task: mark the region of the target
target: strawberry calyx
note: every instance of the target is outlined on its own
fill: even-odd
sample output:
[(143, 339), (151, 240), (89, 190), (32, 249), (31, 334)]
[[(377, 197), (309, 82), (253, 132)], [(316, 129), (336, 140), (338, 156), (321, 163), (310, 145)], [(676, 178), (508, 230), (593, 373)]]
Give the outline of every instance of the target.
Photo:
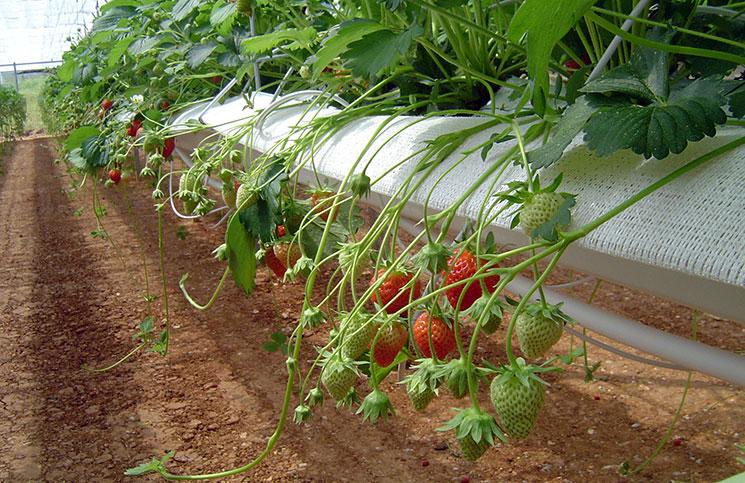
[(466, 409), (455, 409), (458, 413), (443, 426), (437, 429), (437, 431), (446, 431), (455, 430), (455, 435), (459, 442), (469, 437), (477, 445), (481, 445), (486, 444), (484, 450), (490, 446), (493, 446), (497, 440), (506, 442), (507, 438), (500, 428), (497, 426), (496, 421), (492, 415), (475, 407), (471, 407)]
[(363, 420), (369, 420), (372, 425), (376, 423), (378, 419), (387, 420), (389, 415), (395, 415), (395, 411), (386, 393), (375, 387), (364, 399), (356, 413), (357, 414), (363, 414)]

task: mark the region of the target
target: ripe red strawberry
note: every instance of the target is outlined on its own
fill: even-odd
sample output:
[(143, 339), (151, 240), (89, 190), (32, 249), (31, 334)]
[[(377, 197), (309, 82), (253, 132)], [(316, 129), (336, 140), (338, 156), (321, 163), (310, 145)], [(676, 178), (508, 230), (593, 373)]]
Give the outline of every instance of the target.
[(431, 324), (431, 338), (433, 347), (438, 359), (443, 359), (454, 349), (456, 344), (453, 330), (446, 324), (442, 318), (430, 316), (429, 312), (423, 311), (417, 318), (413, 327), (413, 335), (415, 343), (423, 355), (428, 358), (431, 357), (428, 328)]
[(131, 137), (136, 137), (140, 128), (143, 122), (137, 119), (136, 119), (131, 122), (131, 123), (127, 131), (127, 134)]
[(218, 85), (220, 85), (222, 82), (222, 76), (216, 75), (212, 77), (211, 76), (210, 80), (213, 84)]
[[(386, 307), (385, 311), (390, 314), (395, 313), (402, 309), (412, 301), (418, 299), (421, 295), (422, 290), (420, 280), (416, 280), (412, 286), (405, 290), (404, 286), (408, 284), (414, 275), (400, 271), (394, 271), (388, 275), (380, 286), (372, 295), (372, 301)], [(381, 268), (371, 282), (374, 283), (385, 274), (386, 270), (387, 269)]]
[(163, 158), (167, 159), (171, 156), (175, 149), (175, 142), (174, 138), (166, 138), (164, 141), (164, 145), (162, 153)]
[(277, 278), (283, 279), (284, 276), (287, 269), (283, 263), (279, 260), (272, 249), (267, 249), (265, 254), (264, 261), (268, 268), (270, 268)]
[(170, 105), (170, 104), (167, 100), (163, 100), (160, 105), (161, 109), (161, 110), (166, 111), (169, 109)]
[(374, 359), (377, 365), (382, 368), (387, 367), (392, 364), (396, 357), (407, 341), (408, 333), (405, 327), (401, 324), (397, 322), (393, 322), (380, 328), (373, 354)]
[(109, 179), (115, 184), (119, 184), (121, 180), (121, 171), (118, 169), (111, 169), (108, 174)]
[[(329, 198), (334, 196), (336, 193), (329, 191), (316, 191), (311, 196), (311, 205), (315, 212), (320, 212), (320, 216), (324, 221), (328, 221), (329, 214), (329, 210), (334, 203)], [(335, 221), (338, 215), (338, 211), (337, 211), (332, 222)]]
[(286, 230), (284, 226), (285, 225), (277, 225), (276, 229), (276, 233), (279, 238), (284, 237), (286, 234)]
[(301, 257), (302, 255), (301, 251), (297, 243), (290, 243), (284, 242), (273, 245), (273, 251), (279, 261), (288, 268), (294, 267), (294, 266)]
[[(456, 283), (469, 279), (475, 275), (478, 269), (476, 259), (470, 251), (466, 250), (456, 259), (452, 256), (448, 262), (449, 272), (445, 280), (445, 285)], [(448, 299), (452, 307), (455, 308), (462, 293), (465, 292), (460, 305), (460, 310), (467, 310), (481, 297), (483, 292), (481, 285), (478, 280), (474, 280), (467, 289), (462, 285), (448, 289), (446, 293)], [(493, 275), (484, 279), (485, 284), (489, 292), (492, 293), (499, 282), (501, 276), (497, 275)]]
[[(571, 71), (579, 70), (582, 66), (578, 62), (573, 59), (569, 59), (564, 64), (567, 69)], [(585, 66), (591, 63), (591, 59), (587, 53), (583, 53), (580, 57)]]
[(102, 100), (101, 105), (101, 109), (103, 109), (103, 111), (109, 111), (113, 106), (113, 101), (107, 98), (106, 98)]

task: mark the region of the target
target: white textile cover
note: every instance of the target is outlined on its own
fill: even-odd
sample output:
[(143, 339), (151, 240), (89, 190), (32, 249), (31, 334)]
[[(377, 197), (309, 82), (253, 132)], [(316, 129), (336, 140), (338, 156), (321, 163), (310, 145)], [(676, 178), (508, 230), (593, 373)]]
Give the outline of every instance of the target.
[[(745, 322), (745, 146), (741, 146), (657, 191), (574, 244), (562, 259), (563, 264), (594, 275), (644, 290), (723, 317)], [(672, 155), (666, 159), (645, 161), (630, 151), (618, 152), (602, 159), (587, 150), (580, 136), (573, 141), (560, 162), (540, 174), (544, 185), (562, 171), (565, 177), (561, 190), (577, 194), (577, 204), (573, 210), (573, 227), (589, 222), (663, 176), (714, 147), (745, 135), (743, 128), (721, 128), (717, 137), (692, 144), (680, 155)], [(486, 119), (437, 117), (414, 124), (382, 147), (367, 172), (373, 180), (436, 137), (481, 123)], [(319, 172), (331, 179), (342, 180), (386, 116), (372, 116), (352, 122), (315, 151), (315, 163)], [(430, 201), (432, 211), (446, 207), (477, 179), (487, 165), (512, 146), (510, 141), (493, 146), (486, 161), (482, 161), (479, 152), (470, 155), (435, 188)], [(304, 123), (307, 105), (297, 104), (293, 108), (285, 106), (268, 115), (259, 134), (255, 131), (246, 142), (258, 152), (267, 152), (292, 126)], [(228, 133), (234, 126), (270, 104), (271, 96), (260, 93), (253, 98), (253, 109), (240, 96), (209, 109), (202, 119), (217, 132)], [(497, 130), (493, 128), (471, 137), (449, 158), (411, 199), (406, 215), (415, 220), (422, 218), (421, 206), (434, 181), (462, 152), (487, 140)], [(373, 186), (373, 192), (386, 196), (393, 194), (414, 168), (419, 156), (394, 170)], [(364, 166), (370, 157), (391, 135), (420, 118), (402, 117), (389, 124), (375, 140), (359, 167)], [(496, 220), (494, 230), (499, 241), (512, 244), (523, 243), (528, 240), (519, 230), (509, 230), (510, 217), (505, 216)], [(484, 184), (464, 206), (459, 215), (476, 217), (489, 188), (490, 182)], [(510, 166), (495, 186), (524, 177), (524, 170), (518, 166)], [(178, 124), (198, 117), (203, 104), (183, 113), (172, 122)], [(334, 112), (327, 107), (319, 115)]]

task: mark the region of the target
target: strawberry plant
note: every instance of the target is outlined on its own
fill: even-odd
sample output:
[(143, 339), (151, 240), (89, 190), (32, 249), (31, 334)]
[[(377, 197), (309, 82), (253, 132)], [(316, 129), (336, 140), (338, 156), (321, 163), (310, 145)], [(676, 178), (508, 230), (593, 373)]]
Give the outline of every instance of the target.
[[(295, 401), (294, 421), (308, 425), (325, 392), (341, 406), (358, 407), (356, 412), (372, 423), (396, 413), (383, 383), (399, 363), (417, 361), (404, 384), (413, 407), (421, 412), (446, 389), (464, 405), (441, 429), (451, 431), (464, 459), (477, 460), (499, 441), (526, 438), (541, 421), (540, 412), (546, 398), (544, 374), (577, 357), (575, 352), (541, 361), (559, 340), (568, 317), (546, 301), (543, 286), (570, 246), (658, 190), (745, 143), (742, 135), (683, 162), (675, 160), (667, 174), (648, 186), (630, 187), (624, 200), (593, 219), (577, 222), (581, 197), (563, 190), (562, 159), (570, 144), (581, 140), (600, 162), (623, 149), (662, 162), (722, 128), (743, 129), (745, 85), (737, 68), (745, 62), (741, 2), (721, 7), (663, 0), (630, 16), (627, 3), (610, 0), (525, 0), (521, 2), (359, 1), (256, 2), (136, 1), (105, 4), (90, 33), (73, 46), (46, 86), (45, 99), (54, 130), (64, 133), (63, 156), (76, 176), (95, 183), (115, 171), (152, 183), (160, 236), (160, 272), (164, 273), (163, 211), (170, 207), (181, 218), (209, 217), (223, 210), (225, 239), (214, 255), (225, 268), (208, 303), (200, 304), (187, 292), (187, 273), (178, 283), (189, 304), (202, 311), (211, 308), (229, 276), (247, 296), (255, 289), (257, 265), (262, 261), (280, 280), (301, 280), (305, 287), (297, 325), (286, 340), (273, 342), (286, 355), (287, 381), (277, 428), (260, 454), (242, 467), (204, 475), (173, 475), (166, 467), (170, 455), (130, 469), (129, 474), (156, 472), (168, 479), (215, 479), (240, 474), (258, 465), (275, 448)], [(222, 88), (230, 97), (262, 90), (280, 95), (312, 89), (322, 94), (307, 104), (307, 113), (321, 108), (326, 114), (299, 122), (260, 153), (244, 143), (258, 135), (267, 113), (251, 112), (219, 139), (209, 137), (190, 153), (180, 153), (177, 137), (205, 129), (199, 122), (169, 128), (169, 117), (199, 101), (211, 101)], [(322, 184), (317, 162), (327, 141), (361, 120), (378, 119), (382, 124), (349, 162), (347, 174), (332, 184)], [(416, 153), (404, 159), (380, 160), (381, 147), (426, 121), (471, 117), (472, 125), (435, 134), (416, 134)], [(397, 176), (381, 209), (364, 227), (359, 208), (393, 171)], [(328, 328), (328, 340), (309, 364), (301, 364), (305, 331)], [(164, 322), (160, 337), (141, 336), (165, 355), (170, 340), (166, 276), (160, 304)], [(499, 246), (490, 226), (505, 218), (524, 244)], [(456, 190), (448, 177), (476, 156), (483, 162)], [(517, 301), (507, 294), (508, 284), (526, 273), (534, 283)], [(478, 347), (499, 338), (504, 342), (504, 360), (491, 361)], [(418, 225), (407, 227), (403, 209), (424, 194)], [(455, 220), (466, 213), (470, 220), (454, 241)], [(522, 170), (514, 180), (502, 177), (513, 165)], [(487, 383), (493, 408), (481, 406)], [(113, 244), (98, 216), (97, 233)], [(526, 359), (515, 357), (515, 336)], [(219, 190), (211, 190), (209, 179), (220, 179)], [(189, 163), (182, 167), (176, 158), (187, 155)], [(385, 176), (375, 169), (385, 161)], [(331, 100), (344, 107), (332, 112)]]

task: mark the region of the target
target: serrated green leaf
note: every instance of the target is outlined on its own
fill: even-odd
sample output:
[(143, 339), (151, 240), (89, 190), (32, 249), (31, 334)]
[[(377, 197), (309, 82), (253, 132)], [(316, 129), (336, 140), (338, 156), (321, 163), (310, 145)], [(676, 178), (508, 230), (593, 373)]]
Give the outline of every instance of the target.
[(107, 62), (108, 67), (113, 67), (122, 61), (122, 55), (127, 51), (129, 47), (135, 39), (134, 37), (126, 37), (121, 39), (114, 44), (109, 51)]
[(173, 8), (172, 13), (174, 21), (179, 21), (185, 19), (196, 8), (201, 4), (201, 0), (179, 0), (177, 4)]
[(342, 23), (331, 28), (325, 38), (321, 43), (321, 48), (312, 56), (308, 59), (308, 63), (313, 66), (314, 77), (316, 77), (335, 59), (345, 52), (351, 43), (358, 40), (368, 33), (384, 29), (386, 27), (375, 21), (367, 19), (354, 19)]
[(629, 149), (648, 158), (664, 159), (670, 152), (677, 153), (682, 152), (690, 141), (697, 141), (706, 136), (715, 136), (717, 124), (723, 124), (726, 120), (726, 115), (720, 106), (724, 101), (714, 80), (700, 79), (683, 88), (673, 91), (668, 100), (646, 106), (632, 105), (619, 105), (602, 108), (590, 118), (585, 128), (585, 139), (589, 148), (603, 156), (621, 149)]
[(745, 82), (743, 82), (743, 86), (728, 96), (729, 102), (729, 108), (732, 114), (736, 118), (741, 118), (745, 117)]
[(228, 263), (234, 280), (237, 286), (243, 290), (246, 294), (250, 294), (253, 290), (255, 286), (256, 262), (255, 248), (256, 243), (254, 239), (247, 231), (237, 216), (233, 216), (230, 220), (226, 234), (226, 246), (228, 258)]
[(160, 41), (160, 36), (151, 36), (147, 37), (140, 38), (132, 42), (127, 50), (133, 55), (139, 55), (149, 51), (155, 47)]
[(391, 67), (397, 60), (409, 50), (414, 38), (422, 34), (423, 30), (419, 25), (413, 25), (407, 30), (398, 34), (388, 30), (380, 30), (366, 34), (358, 40), (349, 44), (349, 48), (342, 55), (355, 76), (369, 78), (374, 76), (384, 69)]
[(96, 137), (100, 135), (100, 130), (94, 126), (81, 126), (70, 133), (64, 143), (64, 146), (67, 151), (71, 151), (81, 146), (85, 140), (92, 137)]
[(586, 96), (582, 96), (573, 104), (566, 109), (557, 125), (555, 132), (549, 141), (542, 146), (527, 153), (528, 159), (532, 168), (537, 169), (549, 166), (560, 159), (566, 148), (577, 135), (581, 132), (588, 120), (597, 109), (591, 104)]
[(217, 47), (215, 43), (210, 41), (206, 44), (197, 44), (192, 47), (189, 51), (187, 56), (189, 65), (192, 69), (196, 69), (198, 67), (206, 61)]
[(507, 36), (513, 43), (520, 43), (525, 36), (527, 44), (528, 73), (533, 84), (532, 103), (537, 112), (542, 115), (545, 111), (545, 102), (549, 95), (549, 84), (548, 69), (551, 53), (557, 42), (563, 38), (582, 16), (597, 0), (525, 0), (511, 20)]
[(114, 29), (122, 19), (127, 19), (137, 14), (137, 9), (132, 6), (122, 5), (109, 8), (105, 10), (102, 7), (102, 15), (96, 18), (93, 22), (92, 27), (92, 31), (100, 31)]
[(293, 42), (285, 47), (291, 50), (299, 48), (308, 48), (314, 42), (316, 35), (316, 31), (311, 26), (301, 30), (292, 28), (280, 30), (249, 38), (243, 41), (241, 45), (242, 51), (247, 54), (259, 54), (270, 51), (274, 48), (286, 43)]
[(221, 24), (229, 19), (236, 14), (236, 10), (237, 8), (235, 3), (216, 2), (211, 12), (210, 17), (210, 23), (213, 27)]

